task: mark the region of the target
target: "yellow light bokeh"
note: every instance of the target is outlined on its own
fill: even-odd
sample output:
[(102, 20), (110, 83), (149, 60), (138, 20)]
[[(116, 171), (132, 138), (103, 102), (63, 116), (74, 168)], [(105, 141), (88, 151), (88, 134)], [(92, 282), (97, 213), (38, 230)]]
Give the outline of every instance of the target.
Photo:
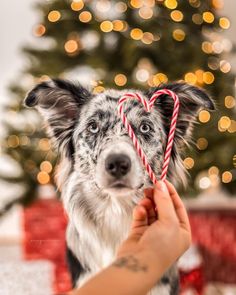
[(137, 40), (141, 40), (143, 36), (143, 32), (142, 30), (138, 28), (135, 28), (131, 30), (130, 35), (132, 39)]
[(92, 17), (92, 14), (88, 11), (84, 11), (80, 13), (79, 16), (79, 20), (82, 22), (86, 23), (90, 21), (91, 21)]
[(232, 181), (232, 173), (230, 171), (226, 171), (222, 173), (222, 182), (224, 183), (228, 183)]
[(202, 44), (202, 49), (205, 53), (209, 54), (213, 52), (213, 48), (211, 43), (207, 41), (204, 41)]
[(175, 22), (179, 22), (183, 20), (183, 14), (182, 12), (178, 10), (173, 10), (175, 11), (172, 11), (170, 15), (173, 21), (174, 20)]
[(200, 110), (198, 117), (200, 122), (205, 123), (206, 123), (210, 120), (211, 116), (209, 112), (206, 110), (202, 110), (201, 112)]
[(99, 85), (95, 87), (94, 86), (93, 93), (100, 93), (105, 91), (105, 88), (103, 86)]
[(162, 73), (157, 73), (157, 74), (153, 76), (152, 80), (154, 85), (157, 86), (161, 84), (161, 83), (165, 83), (168, 82), (168, 78), (166, 74)]
[(124, 27), (124, 23), (120, 20), (115, 20), (112, 22), (113, 26), (113, 30), (116, 31), (123, 31)]
[(34, 29), (34, 35), (38, 37), (40, 37), (45, 34), (46, 30), (45, 26), (41, 24), (37, 25)]
[(48, 161), (43, 161), (40, 165), (41, 172), (42, 171), (49, 173), (52, 171), (52, 164)]
[(208, 11), (207, 11), (203, 13), (203, 20), (208, 23), (210, 23), (214, 22), (215, 17), (214, 17), (213, 13), (212, 13)]
[(230, 27), (230, 23), (229, 19), (225, 17), (221, 17), (219, 20), (219, 24), (221, 28), (226, 29), (228, 29)]
[(222, 0), (212, 0), (212, 4), (214, 8), (218, 9), (222, 9), (224, 6), (224, 1)]
[(71, 4), (71, 9), (75, 11), (79, 11), (79, 10), (83, 9), (84, 5), (83, 1), (81, 0), (79, 1), (73, 1)]
[(184, 80), (188, 83), (192, 84), (196, 84), (197, 80), (197, 77), (194, 73), (190, 72), (188, 73), (186, 73), (184, 77)]
[(61, 13), (59, 11), (55, 10), (51, 11), (50, 11), (48, 15), (48, 20), (51, 22), (57, 22), (61, 17)]
[(113, 28), (113, 23), (110, 21), (104, 21), (100, 24), (100, 28), (102, 31), (108, 33), (106, 32), (111, 32)]
[(211, 175), (218, 175), (219, 173), (219, 169), (215, 166), (213, 166), (208, 169), (208, 174)]
[(235, 107), (236, 103), (235, 98), (232, 96), (226, 96), (225, 99), (225, 107), (230, 109), (231, 108)]
[(203, 75), (203, 82), (206, 84), (211, 84), (213, 83), (215, 79), (213, 73), (212, 73), (208, 71), (206, 72), (204, 72)]
[(220, 128), (225, 130), (229, 128), (231, 124), (231, 122), (230, 118), (226, 116), (222, 116), (218, 122), (218, 124)]
[(175, 0), (165, 0), (164, 3), (166, 7), (170, 9), (174, 9), (178, 6), (178, 2)]
[(183, 41), (185, 38), (185, 32), (181, 29), (177, 29), (173, 31), (172, 35), (175, 40), (181, 42), (179, 41)]
[(43, 171), (40, 171), (37, 176), (37, 179), (40, 184), (45, 184), (49, 183), (50, 179), (50, 177), (48, 173)]
[(186, 169), (188, 169), (188, 170), (193, 168), (194, 166), (194, 159), (190, 157), (188, 157), (184, 159), (183, 163)]
[(197, 148), (200, 150), (205, 150), (207, 148), (208, 144), (208, 142), (206, 138), (202, 137), (203, 138), (199, 138), (197, 141)]
[(199, 69), (195, 71), (195, 74), (197, 78), (197, 82), (198, 84), (202, 84), (203, 82), (203, 75), (204, 71), (200, 69)]
[(131, 0), (130, 3), (130, 5), (134, 8), (138, 9), (138, 8), (142, 7), (143, 3), (142, 2), (144, 1), (140, 0)]
[(66, 52), (69, 53), (76, 53), (74, 52), (78, 51), (78, 43), (74, 40), (69, 40), (65, 43), (64, 47)]
[(127, 77), (123, 74), (117, 74), (114, 79), (116, 85), (120, 86), (124, 86), (127, 82)]
[(230, 133), (232, 133), (236, 132), (236, 121), (235, 120), (231, 120), (231, 122), (229, 128), (226, 130)]

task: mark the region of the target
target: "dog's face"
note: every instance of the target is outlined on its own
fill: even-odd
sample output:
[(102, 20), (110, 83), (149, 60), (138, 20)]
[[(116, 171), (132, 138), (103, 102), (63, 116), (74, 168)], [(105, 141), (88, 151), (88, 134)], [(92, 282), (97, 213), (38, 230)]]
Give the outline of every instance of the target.
[[(118, 196), (131, 191), (136, 191), (152, 184), (147, 173), (119, 116), (117, 107), (119, 98), (126, 92), (137, 92), (149, 99), (155, 91), (161, 88), (167, 88), (177, 93), (180, 100), (180, 112), (178, 120), (169, 176), (170, 178), (172, 173), (183, 172), (180, 157), (180, 150), (184, 141), (188, 141), (192, 125), (200, 108), (214, 109), (214, 105), (206, 93), (201, 89), (182, 83), (169, 84), (144, 92), (133, 90), (126, 90), (120, 91), (110, 90), (97, 94), (92, 94), (84, 88), (62, 80), (53, 80), (38, 85), (29, 93), (25, 101), (27, 106), (36, 106), (47, 121), (50, 133), (61, 153), (68, 158), (71, 163), (71, 169), (76, 172), (79, 178), (107, 194)], [(141, 104), (134, 100), (129, 100), (125, 107), (125, 113), (155, 174), (159, 178), (163, 161), (163, 157), (173, 104), (171, 98), (162, 97), (157, 100), (153, 109), (150, 113), (146, 112)]]
[[(125, 92), (111, 90), (103, 93), (95, 95), (81, 108), (80, 117), (74, 128), (73, 137), (73, 143), (75, 150), (75, 167), (80, 175), (89, 175), (92, 180), (98, 188), (110, 194), (117, 195), (119, 193), (123, 194), (128, 190), (136, 190), (146, 185), (150, 184), (149, 178), (144, 168), (125, 127), (124, 126), (118, 114), (117, 108), (118, 100)], [(160, 173), (165, 139), (165, 135), (160, 113), (155, 108), (152, 113), (147, 113), (137, 101), (130, 100), (126, 106), (127, 113), (127, 117), (152, 167), (158, 176)]]

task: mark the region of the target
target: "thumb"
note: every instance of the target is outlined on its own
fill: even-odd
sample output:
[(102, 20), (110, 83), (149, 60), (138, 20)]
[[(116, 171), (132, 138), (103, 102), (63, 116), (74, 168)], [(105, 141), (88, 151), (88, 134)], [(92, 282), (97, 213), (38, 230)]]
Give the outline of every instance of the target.
[(161, 221), (176, 221), (178, 220), (176, 215), (174, 207), (169, 192), (165, 183), (166, 182), (161, 181), (157, 181), (159, 182), (154, 186), (154, 200), (158, 213), (158, 219)]

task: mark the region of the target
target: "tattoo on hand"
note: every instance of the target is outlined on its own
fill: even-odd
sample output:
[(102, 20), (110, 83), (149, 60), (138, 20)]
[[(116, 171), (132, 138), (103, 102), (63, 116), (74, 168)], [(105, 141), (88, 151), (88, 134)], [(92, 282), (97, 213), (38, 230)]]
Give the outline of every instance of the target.
[(113, 266), (120, 268), (126, 268), (131, 271), (136, 272), (147, 272), (148, 269), (146, 265), (142, 265), (137, 258), (136, 258), (131, 255), (130, 256), (122, 257), (117, 260), (113, 263)]

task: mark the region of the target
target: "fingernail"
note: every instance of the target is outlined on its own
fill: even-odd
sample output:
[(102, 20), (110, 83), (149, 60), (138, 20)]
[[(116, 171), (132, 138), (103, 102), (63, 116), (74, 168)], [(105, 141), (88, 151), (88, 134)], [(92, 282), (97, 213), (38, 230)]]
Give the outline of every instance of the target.
[(156, 185), (157, 189), (161, 190), (163, 192), (168, 193), (168, 190), (166, 185), (165, 182), (161, 181), (158, 181)]

